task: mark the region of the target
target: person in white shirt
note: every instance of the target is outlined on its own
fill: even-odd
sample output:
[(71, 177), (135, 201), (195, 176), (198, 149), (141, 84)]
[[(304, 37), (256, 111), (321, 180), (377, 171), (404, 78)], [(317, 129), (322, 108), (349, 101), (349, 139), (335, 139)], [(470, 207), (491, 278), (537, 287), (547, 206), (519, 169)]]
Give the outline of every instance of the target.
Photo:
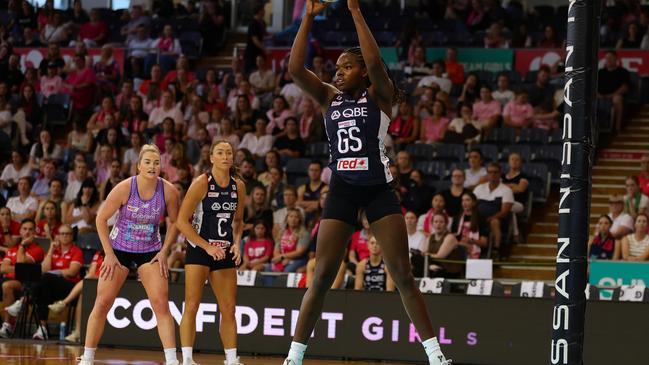
[(6, 206), (11, 210), (13, 219), (19, 222), (27, 218), (34, 219), (38, 206), (38, 202), (36, 198), (30, 195), (31, 187), (31, 182), (29, 177), (21, 177), (18, 182), (18, 188), (19, 196), (9, 198)]
[(275, 89), (275, 73), (268, 66), (265, 56), (259, 54), (256, 59), (257, 70), (250, 74), (249, 81), (255, 94), (260, 100), (261, 105), (264, 107), (270, 106), (273, 98), (273, 92)]
[(411, 252), (414, 250), (422, 253), (427, 251), (427, 238), (425, 234), (421, 231), (417, 229), (418, 218), (414, 212), (408, 210), (404, 217), (408, 234), (408, 245)]
[(620, 239), (633, 232), (634, 228), (634, 224), (633, 217), (624, 212), (624, 200), (622, 196), (618, 195), (614, 195), (609, 198), (610, 210), (608, 216), (612, 219), (613, 223), (610, 230), (612, 236), (616, 239)]
[(137, 25), (136, 35), (131, 37), (130, 38), (127, 43), (129, 54), (129, 58), (134, 76), (135, 75), (141, 76), (143, 73), (143, 69), (144, 61), (149, 54), (149, 52), (152, 47), (154, 41), (147, 34), (146, 28), (143, 24)]
[(150, 128), (162, 123), (163, 120), (168, 117), (174, 120), (174, 125), (178, 128), (184, 128), (185, 122), (181, 110), (174, 103), (174, 99), (172, 93), (168, 90), (164, 90), (161, 95), (161, 103), (159, 107), (154, 108), (149, 116), (148, 127)]
[(433, 84), (437, 85), (441, 91), (443, 91), (448, 94), (450, 93), (452, 85), (451, 80), (444, 76), (445, 65), (443, 61), (439, 60), (433, 63), (433, 74), (429, 76), (423, 77), (419, 82), (412, 96), (417, 96), (421, 95), (424, 91), (424, 87), (429, 87)]
[(468, 160), (469, 164), (469, 168), (464, 170), (465, 176), (464, 187), (469, 189), (473, 189), (478, 185), (483, 183), (487, 181), (487, 170), (482, 165), (483, 161), (483, 157), (482, 152), (478, 149), (472, 149), (469, 153)]
[(473, 192), (478, 200), (478, 211), (485, 217), (494, 236), (494, 249), (497, 253), (501, 247), (503, 231), (503, 222), (506, 222), (511, 211), (514, 201), (513, 190), (501, 182), (501, 174), (502, 176), (501, 166), (496, 162), (490, 162), (487, 167), (487, 171), (488, 181), (477, 186)]
[(6, 165), (2, 172), (0, 176), (0, 186), (4, 189), (13, 189), (20, 178), (25, 177), (30, 175), (31, 169), (29, 165), (25, 164), (22, 155), (16, 151), (12, 151), (11, 156), (11, 163)]
[(255, 131), (246, 133), (243, 138), (238, 147), (239, 149), (246, 148), (252, 153), (255, 159), (265, 155), (269, 151), (271, 150), (274, 142), (273, 136), (266, 133), (267, 120), (262, 116), (257, 118), (255, 125)]
[(502, 74), (498, 76), (497, 83), (497, 89), (492, 92), (492, 98), (499, 102), (503, 107), (513, 100), (515, 96), (514, 92), (509, 89), (509, 80), (507, 74)]
[(67, 185), (64, 196), (64, 202), (70, 202), (74, 201), (77, 197), (78, 193), (81, 188), (82, 183), (88, 176), (88, 167), (86, 161), (75, 161), (74, 175), (73, 173), (67, 181)]

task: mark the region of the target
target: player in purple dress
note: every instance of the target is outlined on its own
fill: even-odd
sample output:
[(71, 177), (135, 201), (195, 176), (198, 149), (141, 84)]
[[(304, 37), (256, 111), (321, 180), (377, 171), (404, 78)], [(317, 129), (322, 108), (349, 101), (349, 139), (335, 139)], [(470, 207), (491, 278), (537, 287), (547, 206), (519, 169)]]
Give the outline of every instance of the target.
[[(80, 359), (79, 365), (92, 365), (96, 348), (103, 332), (107, 315), (128, 274), (130, 268), (135, 266), (142, 282), (157, 320), (157, 329), (164, 349), (166, 365), (177, 365), (174, 322), (169, 310), (168, 301), (168, 278), (167, 257), (171, 243), (175, 242), (177, 231), (175, 226), (179, 205), (178, 192), (172, 184), (160, 177), (160, 152), (155, 145), (144, 145), (139, 153), (138, 174), (119, 183), (110, 193), (98, 213), (96, 221), (97, 229), (105, 255), (98, 284), (96, 300), (87, 325), (84, 354)], [(166, 210), (170, 223), (164, 244), (161, 240), (159, 225)], [(107, 220), (118, 210), (118, 219), (109, 235)]]

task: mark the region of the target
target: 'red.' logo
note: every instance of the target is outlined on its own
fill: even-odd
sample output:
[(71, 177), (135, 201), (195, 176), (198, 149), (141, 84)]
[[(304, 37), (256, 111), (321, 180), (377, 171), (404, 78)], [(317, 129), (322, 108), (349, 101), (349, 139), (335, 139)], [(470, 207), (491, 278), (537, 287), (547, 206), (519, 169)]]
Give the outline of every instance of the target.
[(367, 171), (369, 168), (368, 157), (364, 157), (362, 158), (344, 158), (338, 159), (337, 166), (337, 171)]

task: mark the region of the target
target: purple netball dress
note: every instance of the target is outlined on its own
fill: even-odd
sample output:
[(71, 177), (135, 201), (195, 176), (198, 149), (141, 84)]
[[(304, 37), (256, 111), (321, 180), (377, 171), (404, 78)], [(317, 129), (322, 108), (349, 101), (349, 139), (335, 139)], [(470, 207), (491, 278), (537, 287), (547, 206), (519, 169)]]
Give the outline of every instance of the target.
[(115, 224), (110, 234), (112, 246), (115, 250), (131, 253), (150, 253), (161, 249), (162, 243), (159, 228), (161, 215), (165, 213), (164, 185), (162, 179), (158, 178), (156, 189), (152, 198), (145, 201), (139, 195), (136, 177), (131, 178), (130, 194), (127, 203), (120, 207), (118, 216)]

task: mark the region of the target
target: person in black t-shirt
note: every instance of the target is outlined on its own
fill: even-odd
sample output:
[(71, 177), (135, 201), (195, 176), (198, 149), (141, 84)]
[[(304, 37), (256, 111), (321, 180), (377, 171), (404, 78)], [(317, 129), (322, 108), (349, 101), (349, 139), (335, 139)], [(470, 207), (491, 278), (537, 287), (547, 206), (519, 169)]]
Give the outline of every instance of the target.
[(256, 57), (260, 55), (265, 55), (266, 51), (263, 44), (264, 38), (266, 35), (266, 25), (263, 19), (265, 15), (264, 5), (260, 5), (254, 9), (254, 16), (249, 25), (247, 36), (247, 42), (244, 54), (244, 65), (245, 73), (249, 75), (253, 71), (256, 69)]
[(546, 107), (553, 108), (554, 88), (549, 82), (550, 78), (550, 69), (546, 64), (539, 69), (537, 76), (537, 80), (535, 84), (531, 86), (528, 90), (529, 101), (535, 109)]
[(300, 157), (304, 154), (305, 148), (304, 141), (300, 138), (297, 120), (293, 117), (289, 117), (285, 119), (285, 127), (286, 135), (277, 138), (274, 144), (274, 148), (277, 149), (280, 155), (296, 158)]
[(613, 51), (607, 51), (605, 57), (605, 63), (604, 67), (598, 71), (598, 97), (600, 102), (605, 101), (612, 104), (614, 120), (616, 129), (620, 129), (624, 110), (624, 97), (629, 88), (630, 80), (629, 72), (618, 64), (617, 54)]
[(454, 217), (461, 213), (462, 209), (462, 195), (471, 191), (465, 188), (464, 189), (465, 175), (463, 170), (457, 168), (451, 171), (451, 185), (448, 189), (441, 192), (441, 194), (444, 198), (446, 204), (445, 209), (449, 216)]

